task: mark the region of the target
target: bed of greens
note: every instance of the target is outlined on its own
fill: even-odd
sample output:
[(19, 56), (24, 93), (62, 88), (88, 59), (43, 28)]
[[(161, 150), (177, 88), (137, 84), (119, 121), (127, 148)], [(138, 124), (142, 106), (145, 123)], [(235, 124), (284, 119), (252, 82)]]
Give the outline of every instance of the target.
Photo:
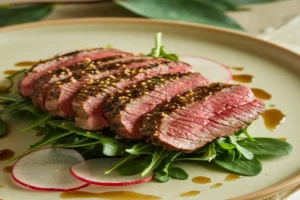
[[(76, 128), (73, 121), (69, 121), (54, 117), (47, 113), (40, 111), (32, 104), (31, 100), (22, 98), (16, 91), (9, 93), (1, 93), (0, 97), (2, 108), (0, 112), (1, 116), (6, 115), (10, 115), (30, 121), (30, 125), (21, 129), (19, 134), (29, 134), (25, 132), (29, 130), (34, 130), (44, 137), (39, 142), (30, 146), (28, 150), (10, 160), (9, 162), (14, 161), (45, 146), (71, 148), (79, 152), (85, 159), (115, 157), (121, 159), (111, 169), (106, 169), (105, 173), (108, 174), (116, 170), (120, 176), (126, 176), (140, 174), (143, 178), (153, 172), (153, 178), (158, 181), (163, 182), (167, 182), (170, 178), (184, 180), (188, 178), (188, 172), (176, 165), (178, 162), (207, 162), (225, 169), (228, 171), (242, 175), (251, 176), (258, 175), (262, 169), (262, 165), (260, 161), (269, 156), (283, 156), (292, 153), (292, 146), (287, 142), (272, 138), (257, 138), (251, 137), (246, 128), (237, 132), (229, 137), (221, 137), (206, 145), (202, 148), (192, 153), (185, 153), (174, 151), (170, 151), (143, 141), (124, 140), (116, 139), (111, 131), (107, 128), (97, 131), (87, 131), (82, 129)], [(161, 33), (158, 33), (156, 39), (155, 46), (149, 55), (156, 57), (162, 57), (174, 60), (178, 60), (177, 54), (169, 54), (165, 51), (161, 41)], [(10, 83), (10, 90), (17, 82), (15, 80), (27, 71), (22, 69), (21, 71), (6, 78)], [(7, 127), (5, 122), (0, 119), (0, 137), (5, 135), (7, 131)]]

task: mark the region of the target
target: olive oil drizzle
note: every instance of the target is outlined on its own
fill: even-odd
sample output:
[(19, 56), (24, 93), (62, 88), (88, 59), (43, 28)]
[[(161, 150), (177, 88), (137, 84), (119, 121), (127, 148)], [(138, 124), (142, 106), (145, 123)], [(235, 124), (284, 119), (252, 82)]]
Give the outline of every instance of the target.
[(241, 74), (239, 75), (233, 75), (233, 80), (238, 82), (245, 83), (252, 83), (254, 80), (253, 76), (248, 74)]

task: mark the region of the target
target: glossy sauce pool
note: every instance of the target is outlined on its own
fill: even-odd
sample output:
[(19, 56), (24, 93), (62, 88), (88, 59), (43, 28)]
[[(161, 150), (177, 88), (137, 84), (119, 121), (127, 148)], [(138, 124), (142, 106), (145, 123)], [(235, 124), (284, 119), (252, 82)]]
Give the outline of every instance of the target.
[(262, 114), (263, 120), (264, 118), (264, 123), (267, 129), (271, 130), (272, 131), (276, 129), (280, 124), (284, 123), (286, 117), (280, 110), (276, 109), (268, 109)]
[(40, 62), (38, 61), (22, 61), (14, 64), (16, 65), (14, 66), (19, 67), (30, 67), (37, 64), (38, 63)]
[(245, 69), (242, 67), (229, 67), (232, 69), (238, 71), (243, 71)]
[(217, 183), (209, 187), (212, 189), (215, 189), (220, 187), (224, 184), (220, 183)]
[(240, 178), (240, 175), (234, 174), (230, 174), (226, 176), (224, 180), (225, 181), (232, 181), (236, 180)]
[(245, 83), (252, 83), (254, 80), (253, 76), (248, 74), (241, 74), (239, 75), (233, 75), (233, 80), (238, 82)]
[(255, 88), (251, 88), (252, 91), (255, 97), (262, 100), (270, 100), (272, 97), (272, 95), (264, 90), (263, 89)]
[(211, 182), (211, 179), (207, 177), (201, 176), (196, 176), (198, 177), (194, 177), (192, 180), (192, 182), (199, 184), (206, 184)]

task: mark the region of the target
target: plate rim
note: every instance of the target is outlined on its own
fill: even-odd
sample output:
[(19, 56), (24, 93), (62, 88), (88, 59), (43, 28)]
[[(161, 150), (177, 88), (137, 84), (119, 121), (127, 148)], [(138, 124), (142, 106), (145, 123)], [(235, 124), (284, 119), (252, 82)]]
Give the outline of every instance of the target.
[[(285, 53), (295, 57), (300, 61), (300, 53), (295, 52), (287, 48), (270, 41), (265, 40), (251, 35), (246, 33), (223, 28), (193, 23), (176, 21), (166, 20), (146, 19), (142, 18), (112, 17), (93, 17), (91, 18), (80, 18), (62, 19), (42, 21), (8, 26), (0, 28), (0, 33), (12, 32), (14, 31), (45, 27), (60, 25), (73, 24), (99, 23), (136, 23), (149, 24), (168, 25), (172, 25), (190, 28), (194, 28), (218, 32), (236, 36), (242, 38), (260, 43), (265, 46), (268, 46), (282, 51)], [(295, 188), (300, 185), (300, 174), (291, 177), (284, 181), (261, 190), (244, 195), (229, 199), (234, 200), (260, 199), (269, 197), (278, 193), (283, 192), (287, 190)]]

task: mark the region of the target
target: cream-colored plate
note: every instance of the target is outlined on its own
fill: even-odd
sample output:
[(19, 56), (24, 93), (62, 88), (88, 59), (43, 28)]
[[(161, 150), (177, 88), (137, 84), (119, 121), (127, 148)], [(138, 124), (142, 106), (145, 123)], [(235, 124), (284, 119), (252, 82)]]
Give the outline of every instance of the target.
[[(275, 137), (285, 137), (294, 147), (294, 154), (285, 157), (263, 160), (263, 171), (257, 177), (243, 177), (233, 182), (224, 182), (224, 179), (229, 173), (207, 165), (189, 163), (182, 165), (191, 176), (185, 181), (172, 180), (167, 183), (160, 183), (152, 182), (135, 186), (123, 187), (88, 187), (83, 191), (98, 192), (124, 190), (159, 196), (163, 199), (177, 199), (181, 193), (193, 190), (200, 190), (201, 194), (185, 199), (227, 199), (253, 193), (249, 196), (237, 199), (250, 199), (266, 197), (272, 194), (295, 186), (300, 183), (300, 163), (299, 154), (300, 138), (299, 133), (300, 125), (299, 121), (300, 117), (300, 56), (285, 49), (258, 39), (239, 33), (207, 26), (163, 21), (153, 21), (142, 19), (83, 19), (46, 22), (10, 27), (0, 30), (0, 66), (2, 71), (9, 69), (15, 69), (14, 64), (19, 61), (30, 60), (37, 60), (49, 57), (59, 52), (88, 47), (100, 47), (111, 43), (114, 47), (129, 51), (148, 53), (153, 46), (155, 33), (159, 31), (164, 32), (163, 41), (167, 51), (176, 53), (180, 55), (191, 55), (207, 57), (230, 66), (242, 66), (246, 68), (240, 73), (253, 74), (256, 82), (247, 85), (251, 87), (256, 87), (264, 89), (273, 95), (271, 100), (265, 101), (266, 105), (273, 104), (287, 116), (286, 122), (273, 132), (266, 129), (261, 118), (251, 125), (250, 131), (254, 136)], [(0, 199), (9, 200), (21, 199), (32, 200), (42, 200), (59, 199), (60, 192), (41, 192), (25, 190), (13, 184), (9, 174), (0, 172), (0, 185), (5, 185), (0, 190)], [(14, 119), (11, 125), (10, 136), (0, 140), (0, 149), (8, 148), (20, 153), (27, 149), (29, 145), (40, 139), (32, 132), (18, 132), (23, 122), (19, 119)], [(193, 183), (191, 179), (196, 176), (206, 176), (211, 178), (211, 183), (202, 185)], [(216, 183), (224, 183), (221, 187), (213, 190), (209, 187)], [(256, 192), (269, 187), (279, 183), (279, 185), (260, 192)], [(0, 162), (0, 169), (4, 166), (5, 162)], [(1, 75), (1, 79), (5, 78)]]

